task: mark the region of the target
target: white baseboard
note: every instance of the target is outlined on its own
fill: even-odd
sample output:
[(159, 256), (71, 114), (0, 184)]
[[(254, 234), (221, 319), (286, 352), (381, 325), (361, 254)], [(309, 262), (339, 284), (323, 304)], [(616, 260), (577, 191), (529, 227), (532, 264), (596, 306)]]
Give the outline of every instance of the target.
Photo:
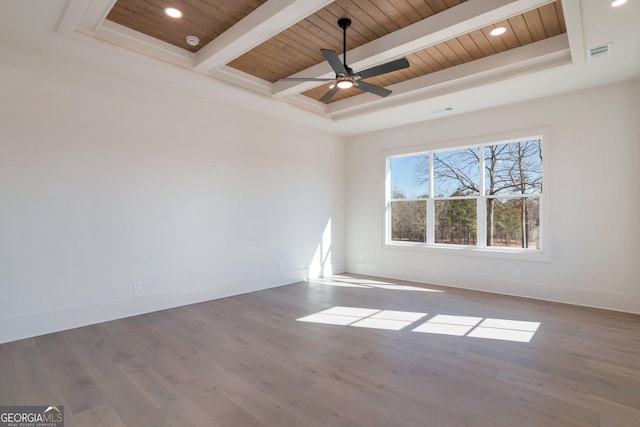
[(357, 263), (347, 265), (347, 271), (352, 273), (401, 280), (494, 293), (576, 305), (631, 313), (640, 314), (640, 296), (628, 294), (586, 289), (566, 287), (554, 284), (531, 283), (524, 281), (508, 280), (497, 278), (472, 276), (456, 274), (445, 274), (416, 269), (382, 266)]
[[(235, 279), (221, 283), (214, 283), (207, 287), (197, 288), (181, 288), (163, 292), (128, 297), (116, 300), (96, 302), (84, 305), (64, 308), (45, 312), (32, 313), (9, 318), (0, 319), (0, 344), (17, 340), (113, 320), (210, 300), (256, 291), (307, 280), (308, 269), (298, 269), (281, 272), (277, 274)], [(339, 271), (340, 265), (333, 265), (334, 271)]]
[[(209, 287), (180, 289), (107, 301), (8, 318), (0, 319), (0, 344), (17, 340), (132, 316), (176, 307), (289, 284), (306, 280), (308, 273), (307, 268), (283, 272), (279, 274), (239, 279), (213, 284)], [(346, 272), (381, 277), (509, 295), (640, 314), (640, 296), (632, 295), (512, 281), (493, 278), (481, 278), (456, 274), (434, 274), (429, 271), (359, 264), (334, 263), (331, 268), (334, 275)]]

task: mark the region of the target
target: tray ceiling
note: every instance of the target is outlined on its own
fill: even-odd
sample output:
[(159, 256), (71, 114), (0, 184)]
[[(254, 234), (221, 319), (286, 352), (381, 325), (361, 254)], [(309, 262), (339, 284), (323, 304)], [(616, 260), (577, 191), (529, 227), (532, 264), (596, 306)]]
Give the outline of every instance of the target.
[[(405, 98), (458, 82), (467, 85), (475, 78), (486, 81), (489, 72), (497, 78), (525, 72), (527, 67), (539, 69), (571, 62), (563, 4), (560, 0), (201, 0), (170, 0), (161, 3), (151, 0), (71, 0), (60, 27), (87, 34), (123, 48), (206, 75), (212, 78), (313, 112), (336, 118), (340, 113), (366, 109), (371, 105), (381, 106), (393, 99)], [(409, 68), (371, 78), (366, 81), (394, 91), (387, 99), (365, 94), (357, 88), (342, 89), (325, 104), (319, 101), (332, 83), (280, 81), (286, 77), (333, 78), (334, 74), (319, 49), (332, 49), (342, 56), (342, 30), (336, 23), (343, 16), (353, 21), (347, 32), (347, 64), (357, 72), (405, 56), (411, 64)], [(163, 11), (167, 5), (182, 10), (182, 19), (169, 18)], [(189, 46), (186, 36), (196, 36), (201, 40), (199, 46)], [(505, 27), (507, 31), (498, 37), (489, 34), (495, 27)], [(79, 16), (73, 21), (74, 4)]]

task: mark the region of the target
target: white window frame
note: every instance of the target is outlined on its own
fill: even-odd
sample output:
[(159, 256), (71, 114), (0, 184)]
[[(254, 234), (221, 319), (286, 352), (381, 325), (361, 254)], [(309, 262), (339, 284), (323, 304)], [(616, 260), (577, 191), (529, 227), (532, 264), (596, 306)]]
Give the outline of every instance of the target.
[[(383, 249), (422, 251), (455, 255), (547, 262), (551, 261), (551, 230), (549, 216), (549, 197), (550, 189), (549, 156), (551, 141), (551, 128), (536, 128), (461, 140), (456, 140), (386, 151), (383, 152), (384, 175), (383, 234)], [(435, 243), (435, 233), (434, 216), (436, 199), (433, 195), (434, 185), (433, 178), (429, 182), (429, 196), (426, 200), (427, 206), (426, 243), (418, 242), (400, 242), (391, 240), (391, 187), (390, 158), (429, 153), (430, 170), (433, 170), (433, 152), (477, 147), (481, 148), (480, 163), (480, 173), (481, 187), (484, 191), (485, 170), (484, 165), (484, 146), (503, 144), (542, 138), (543, 174), (543, 193), (529, 195), (510, 194), (499, 195), (498, 198), (512, 198), (535, 197), (540, 199), (540, 224), (539, 249), (519, 248), (508, 248), (497, 246), (486, 246), (486, 200), (490, 197), (485, 194), (463, 197), (477, 199), (477, 244), (472, 246)]]

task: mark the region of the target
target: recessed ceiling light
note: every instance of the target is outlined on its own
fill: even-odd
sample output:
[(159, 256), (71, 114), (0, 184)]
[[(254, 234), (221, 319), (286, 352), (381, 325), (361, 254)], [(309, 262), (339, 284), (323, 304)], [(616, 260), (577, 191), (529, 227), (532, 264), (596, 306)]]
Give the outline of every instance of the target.
[(615, 0), (611, 2), (611, 6), (614, 7), (618, 7), (623, 5), (628, 1), (626, 0)]
[(164, 9), (165, 14), (170, 17), (175, 18), (181, 18), (183, 17), (183, 13), (179, 10), (175, 8), (171, 7), (168, 7)]
[(493, 36), (498, 36), (503, 34), (508, 30), (504, 27), (497, 27), (490, 31), (490, 35)]

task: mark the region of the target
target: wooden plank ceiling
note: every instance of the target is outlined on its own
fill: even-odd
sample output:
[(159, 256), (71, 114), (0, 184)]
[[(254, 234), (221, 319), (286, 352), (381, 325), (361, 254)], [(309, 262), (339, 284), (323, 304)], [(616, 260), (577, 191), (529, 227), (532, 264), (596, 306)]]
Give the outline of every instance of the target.
[[(159, 2), (155, 0), (118, 0), (108, 14), (107, 19), (145, 34), (189, 51), (196, 52), (201, 48), (248, 15), (268, 0), (170, 0), (166, 2)], [(180, 19), (175, 19), (168, 17), (164, 14), (164, 8), (169, 6), (180, 10), (185, 15)], [(200, 40), (200, 45), (196, 47), (188, 45), (185, 38), (189, 35), (197, 36)]]
[[(466, 0), (337, 0), (230, 62), (228, 66), (272, 83), (325, 61), (319, 49), (332, 49), (342, 55), (342, 30), (337, 25), (338, 18), (347, 17), (353, 21), (347, 32), (347, 51), (463, 3)], [(410, 68), (368, 79), (366, 81), (384, 87), (522, 46), (564, 33), (566, 29), (561, 3), (557, 0), (538, 8), (418, 51), (406, 56), (411, 64)], [(152, 0), (117, 0), (107, 19), (194, 53), (260, 6), (265, 0), (172, 0), (170, 5), (184, 11), (184, 19), (177, 20), (166, 17), (160, 4)], [(334, 102), (360, 94), (360, 90), (353, 88), (340, 91), (327, 102)], [(322, 97), (329, 88), (329, 83), (302, 93), (316, 100)], [(200, 38), (201, 44), (195, 48), (185, 44), (186, 35), (194, 35)], [(488, 34), (492, 29), (500, 26), (507, 28), (507, 33), (496, 37)]]

